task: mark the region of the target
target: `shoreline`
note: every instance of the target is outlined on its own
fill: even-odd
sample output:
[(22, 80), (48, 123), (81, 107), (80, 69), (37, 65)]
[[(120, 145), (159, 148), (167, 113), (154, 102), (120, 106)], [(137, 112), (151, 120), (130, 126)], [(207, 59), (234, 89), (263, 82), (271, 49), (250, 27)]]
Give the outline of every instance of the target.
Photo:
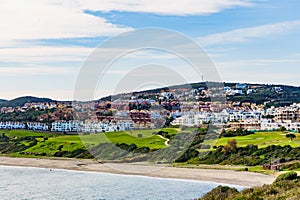
[(99, 172), (126, 175), (134, 175), (150, 177), (174, 179), (191, 180), (206, 181), (221, 184), (226, 184), (247, 187), (257, 187), (266, 184), (271, 184), (275, 180), (275, 176), (259, 174), (257, 173), (228, 170), (203, 169), (187, 168), (180, 168), (161, 165), (155, 165), (136, 163), (102, 163), (98, 161), (85, 159), (84, 160), (74, 159), (38, 158), (28, 158), (6, 157), (0, 157), (0, 165), (5, 166), (35, 167), (49, 169), (59, 169), (80, 171), (93, 172)]

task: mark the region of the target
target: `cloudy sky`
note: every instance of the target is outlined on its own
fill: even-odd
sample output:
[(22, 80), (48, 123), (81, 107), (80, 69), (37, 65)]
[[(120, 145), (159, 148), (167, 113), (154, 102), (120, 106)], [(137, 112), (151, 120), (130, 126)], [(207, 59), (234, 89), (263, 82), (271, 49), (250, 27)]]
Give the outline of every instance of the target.
[[(158, 0), (8, 0), (0, 0), (0, 78), (1, 90), (0, 99), (11, 99), (19, 96), (30, 95), (42, 97), (49, 97), (60, 100), (72, 100), (75, 81), (82, 65), (92, 51), (104, 41), (121, 33), (147, 27), (156, 27), (174, 30), (184, 34), (196, 41), (208, 54), (218, 70), (223, 81), (261, 83), (276, 83), (300, 86), (299, 74), (300, 70), (300, 24), (300, 0)], [(171, 59), (168, 55), (156, 55), (157, 63), (165, 59)], [(138, 59), (149, 58), (149, 55), (139, 53)], [(96, 95), (101, 96), (110, 92), (104, 89)], [(125, 61), (121, 64), (126, 67), (135, 63)], [(113, 76), (107, 75), (106, 80), (116, 81)], [(191, 78), (190, 82), (201, 81), (200, 76), (198, 80)], [(120, 75), (125, 72), (119, 70)]]

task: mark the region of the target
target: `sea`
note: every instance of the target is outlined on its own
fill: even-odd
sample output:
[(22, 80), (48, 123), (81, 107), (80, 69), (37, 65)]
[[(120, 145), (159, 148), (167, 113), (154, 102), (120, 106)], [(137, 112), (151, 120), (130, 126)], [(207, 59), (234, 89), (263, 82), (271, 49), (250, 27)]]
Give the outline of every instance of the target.
[(96, 172), (85, 172), (68, 170), (52, 169), (46, 169), (30, 167), (20, 167), (0, 166), (0, 200), (41, 200), (45, 199), (54, 200), (60, 199), (81, 200), (85, 199), (98, 200), (124, 200), (128, 199), (141, 200), (193, 200), (201, 197), (219, 185), (225, 185), (237, 188), (239, 191), (245, 187), (202, 181), (176, 179), (156, 178), (140, 176), (126, 175), (120, 175)]

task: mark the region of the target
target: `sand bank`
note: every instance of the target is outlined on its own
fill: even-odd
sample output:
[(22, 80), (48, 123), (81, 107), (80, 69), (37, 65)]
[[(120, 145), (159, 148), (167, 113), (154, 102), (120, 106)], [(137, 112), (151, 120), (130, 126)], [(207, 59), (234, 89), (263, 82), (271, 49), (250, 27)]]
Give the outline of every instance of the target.
[(261, 186), (264, 184), (271, 184), (276, 177), (262, 174), (229, 170), (198, 169), (179, 168), (160, 165), (139, 164), (135, 163), (131, 164), (109, 163), (103, 163), (93, 160), (62, 159), (48, 159), (26, 158), (0, 157), (0, 165), (13, 166), (34, 167), (56, 169), (78, 170), (83, 171), (104, 172), (109, 173), (129, 175), (137, 175), (153, 177), (183, 179), (198, 180), (209, 181), (219, 183), (251, 187)]

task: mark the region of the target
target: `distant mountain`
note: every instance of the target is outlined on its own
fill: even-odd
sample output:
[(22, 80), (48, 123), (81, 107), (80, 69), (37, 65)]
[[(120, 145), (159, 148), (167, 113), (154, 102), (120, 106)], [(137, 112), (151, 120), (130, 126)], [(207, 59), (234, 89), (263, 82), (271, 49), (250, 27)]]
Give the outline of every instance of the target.
[(7, 101), (8, 100), (0, 99), (0, 104)]
[[(268, 102), (268, 106), (282, 106), (289, 105), (293, 103), (300, 103), (300, 87), (284, 85), (262, 84), (246, 84), (247, 87), (243, 89), (243, 94), (239, 95), (229, 96), (225, 97), (227, 101), (240, 102), (247, 102), (261, 104)], [(179, 85), (175, 85), (167, 87), (158, 88), (142, 91), (137, 91), (129, 93), (125, 93), (104, 97), (98, 100), (91, 100), (90, 102), (106, 101), (110, 101), (115, 99), (119, 99), (120, 97), (130, 99), (131, 95), (139, 95), (144, 94), (151, 98), (155, 98), (156, 95), (162, 91), (178, 89), (190, 89), (190, 88), (202, 90), (207, 89), (208, 85), (214, 85), (214, 82), (200, 82), (198, 83), (185, 84)], [(0, 107), (11, 107), (22, 106), (26, 103), (32, 103), (41, 102), (45, 103), (50, 102), (62, 102), (71, 104), (71, 101), (58, 101), (47, 98), (41, 98), (35, 97), (28, 96), (24, 97), (20, 97), (9, 101), (4, 100), (0, 100)], [(224, 86), (232, 88), (233, 90), (236, 89), (236, 83), (223, 83)], [(252, 88), (256, 91), (254, 93), (248, 94), (247, 93), (248, 88)], [(277, 92), (273, 89), (277, 87), (283, 91)], [(207, 99), (202, 99), (202, 101), (211, 101), (208, 97)], [(218, 82), (216, 84), (220, 86)]]
[(0, 100), (0, 107), (13, 107), (22, 106), (26, 103), (36, 103), (41, 102), (45, 103), (50, 102), (55, 102), (57, 101), (47, 98), (41, 98), (29, 96), (24, 96), (26, 97), (20, 97), (12, 100), (6, 101), (5, 100), (3, 101)]

